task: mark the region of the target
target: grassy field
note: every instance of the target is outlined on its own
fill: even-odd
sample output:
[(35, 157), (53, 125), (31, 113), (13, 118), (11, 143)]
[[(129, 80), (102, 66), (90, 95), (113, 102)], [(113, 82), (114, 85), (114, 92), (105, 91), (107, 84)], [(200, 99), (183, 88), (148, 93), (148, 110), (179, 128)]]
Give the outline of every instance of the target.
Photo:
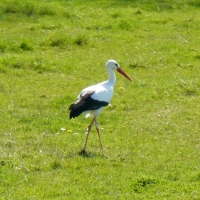
[[(84, 1), (78, 0), (20, 0), (1, 0), (0, 5), (0, 200), (72, 199), (131, 199), (142, 200), (146, 199), (195, 200), (200, 200), (200, 55), (200, 0), (194, 0), (132, 0), (109, 0)], [(89, 85), (97, 83), (107, 79), (105, 62), (109, 59), (115, 59), (120, 65), (132, 78), (132, 83), (116, 73), (117, 79), (114, 96), (110, 106), (106, 107), (100, 115), (99, 120), (104, 149), (101, 151), (96, 130), (92, 129), (88, 145), (88, 157), (83, 157), (79, 153), (85, 143), (85, 131), (91, 119), (86, 119), (82, 116), (70, 121), (68, 107), (76, 98), (81, 89)]]

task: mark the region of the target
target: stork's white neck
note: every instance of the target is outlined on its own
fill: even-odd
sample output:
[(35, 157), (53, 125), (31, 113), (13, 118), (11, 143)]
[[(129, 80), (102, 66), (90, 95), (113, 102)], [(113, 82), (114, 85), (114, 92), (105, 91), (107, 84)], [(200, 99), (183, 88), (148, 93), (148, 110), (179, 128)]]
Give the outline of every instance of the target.
[(114, 86), (116, 82), (116, 78), (114, 70), (108, 67), (107, 68), (107, 69), (109, 77), (108, 81), (114, 88)]

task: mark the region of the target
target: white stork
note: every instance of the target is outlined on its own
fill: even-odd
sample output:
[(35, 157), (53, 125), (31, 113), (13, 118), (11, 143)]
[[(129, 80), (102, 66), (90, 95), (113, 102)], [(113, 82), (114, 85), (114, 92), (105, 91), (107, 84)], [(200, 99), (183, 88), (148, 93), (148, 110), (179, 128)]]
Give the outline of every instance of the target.
[(90, 86), (82, 90), (78, 96), (76, 101), (72, 104), (71, 104), (69, 108), (70, 112), (70, 119), (78, 116), (82, 113), (85, 112), (87, 117), (91, 115), (93, 116), (93, 118), (89, 126), (88, 125), (86, 140), (83, 150), (81, 152), (86, 155), (86, 147), (89, 135), (90, 132), (94, 122), (95, 122), (97, 132), (99, 137), (101, 149), (102, 147), (102, 143), (100, 135), (100, 131), (98, 127), (97, 118), (101, 112), (103, 108), (109, 104), (113, 95), (114, 91), (113, 89), (116, 82), (116, 77), (114, 71), (115, 70), (116, 70), (124, 76), (131, 81), (132, 81), (130, 77), (121, 69), (118, 63), (114, 60), (110, 60), (106, 63), (106, 67), (108, 72), (109, 78), (108, 80), (95, 85)]

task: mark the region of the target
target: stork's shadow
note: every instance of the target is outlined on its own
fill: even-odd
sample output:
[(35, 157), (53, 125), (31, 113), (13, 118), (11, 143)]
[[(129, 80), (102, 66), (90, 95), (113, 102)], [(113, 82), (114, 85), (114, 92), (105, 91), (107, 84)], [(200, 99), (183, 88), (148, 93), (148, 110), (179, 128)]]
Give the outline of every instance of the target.
[(70, 158), (71, 157), (75, 157), (79, 156), (85, 158), (89, 158), (87, 159), (91, 158), (95, 158), (99, 157), (100, 158), (104, 158), (109, 159), (110, 157), (103, 152), (98, 152), (86, 151), (88, 152), (81, 150), (83, 151), (77, 152), (73, 152), (67, 155), (69, 156), (66, 157)]

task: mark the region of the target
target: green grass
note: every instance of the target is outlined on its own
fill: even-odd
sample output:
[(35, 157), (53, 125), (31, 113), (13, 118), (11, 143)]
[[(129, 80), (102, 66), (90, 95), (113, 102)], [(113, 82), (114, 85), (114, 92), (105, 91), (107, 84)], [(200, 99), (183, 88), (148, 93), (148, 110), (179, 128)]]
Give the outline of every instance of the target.
[[(0, 5), (0, 158), (0, 200), (33, 199), (160, 199), (200, 200), (200, 138), (199, 134), (200, 126), (200, 56), (199, 1), (190, 0), (124, 1), (107, 1), (103, 0), (91, 1), (72, 0), (68, 1), (51, 0), (47, 1), (27, 1), (1, 0)], [(117, 81), (111, 107), (106, 107), (100, 115), (99, 120), (104, 150), (100, 151), (97, 133), (92, 129), (88, 145), (88, 157), (79, 155), (85, 141), (85, 131), (91, 119), (86, 119), (82, 116), (73, 120), (68, 119), (69, 114), (68, 107), (76, 98), (81, 89), (106, 79), (105, 62), (111, 58), (117, 60), (121, 66), (132, 78), (134, 82), (129, 81), (117, 74)]]

